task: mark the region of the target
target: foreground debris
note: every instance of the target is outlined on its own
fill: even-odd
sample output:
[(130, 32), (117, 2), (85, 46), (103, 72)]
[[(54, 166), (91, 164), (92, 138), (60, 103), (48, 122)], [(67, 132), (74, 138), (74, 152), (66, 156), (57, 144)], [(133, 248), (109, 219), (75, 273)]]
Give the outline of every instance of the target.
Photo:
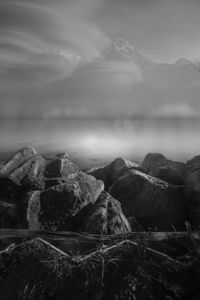
[(8, 300), (13, 299), (41, 300), (54, 299), (58, 300), (71, 299), (163, 299), (176, 299), (188, 297), (199, 289), (199, 278), (198, 257), (194, 260), (183, 262), (178, 261), (158, 251), (151, 249), (146, 245), (142, 243), (137, 243), (127, 240), (104, 247), (96, 251), (84, 256), (70, 256), (40, 238), (36, 238), (27, 242), (11, 247), (0, 253), (0, 299)]

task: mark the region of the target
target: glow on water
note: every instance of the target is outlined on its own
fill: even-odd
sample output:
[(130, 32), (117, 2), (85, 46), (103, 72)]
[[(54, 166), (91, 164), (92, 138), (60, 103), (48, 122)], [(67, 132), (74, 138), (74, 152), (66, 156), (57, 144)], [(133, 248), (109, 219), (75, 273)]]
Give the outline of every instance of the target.
[(117, 156), (124, 156), (128, 158), (143, 158), (146, 153), (151, 152), (161, 152), (167, 156), (180, 159), (185, 160), (197, 154), (200, 154), (200, 142), (198, 138), (200, 129), (200, 119), (165, 120), (143, 119), (139, 120), (135, 119), (115, 120), (86, 120), (79, 119), (73, 120), (20, 120), (13, 119), (9, 120), (0, 120), (0, 153), (7, 153), (10, 151), (14, 151), (24, 145), (32, 145), (39, 151), (68, 151), (82, 158), (86, 157), (91, 159), (102, 158), (113, 158)]

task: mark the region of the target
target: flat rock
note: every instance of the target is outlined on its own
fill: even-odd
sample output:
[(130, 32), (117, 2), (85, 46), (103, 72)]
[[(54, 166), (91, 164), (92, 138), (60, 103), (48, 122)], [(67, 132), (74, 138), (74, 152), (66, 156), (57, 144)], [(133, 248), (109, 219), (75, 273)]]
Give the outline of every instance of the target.
[(122, 209), (126, 217), (135, 217), (138, 222), (146, 228), (150, 228), (154, 230), (167, 231), (172, 231), (174, 226), (178, 230), (184, 230), (184, 222), (186, 218), (186, 209), (183, 196), (183, 187), (171, 185), (166, 182), (159, 179), (135, 170), (129, 170), (122, 176), (110, 187), (109, 191), (112, 196), (122, 203)]
[(132, 231), (129, 223), (121, 209), (121, 205), (119, 202), (106, 192), (102, 192), (100, 196), (96, 202), (92, 206), (89, 210), (84, 219), (79, 231), (97, 234), (121, 234), (126, 233)]
[(79, 211), (90, 203), (94, 203), (98, 198), (104, 188), (104, 185), (102, 181), (98, 181), (92, 176), (86, 174), (82, 172), (77, 173), (69, 175), (66, 182), (49, 188), (41, 193), (37, 192), (29, 194), (27, 199), (29, 216), (28, 218), (29, 228), (31, 229), (38, 228), (56, 230), (63, 226), (69, 219), (71, 220)]

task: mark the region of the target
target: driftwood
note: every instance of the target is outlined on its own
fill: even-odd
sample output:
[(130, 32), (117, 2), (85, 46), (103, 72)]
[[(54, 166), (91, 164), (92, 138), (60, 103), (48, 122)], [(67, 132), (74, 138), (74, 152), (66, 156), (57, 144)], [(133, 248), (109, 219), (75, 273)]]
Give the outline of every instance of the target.
[[(95, 251), (88, 255), (70, 257), (41, 238), (36, 238), (5, 251), (0, 268), (2, 275), (0, 279), (0, 293), (4, 300), (11, 300), (15, 294), (15, 299), (44, 300), (51, 299), (62, 300), (67, 299), (74, 300), (81, 299), (127, 299), (168, 299), (172, 296), (170, 299), (178, 299), (176, 295), (180, 295), (188, 296), (198, 285), (193, 283), (192, 286), (187, 274), (192, 270), (192, 264), (180, 262), (158, 251), (140, 245), (130, 240), (126, 240), (104, 248)], [(192, 275), (199, 275), (193, 271)]]
[(63, 232), (37, 231), (32, 231), (24, 229), (0, 229), (0, 246), (2, 250), (8, 246), (12, 243), (19, 243), (23, 241), (38, 237), (42, 238), (47, 241), (51, 243), (65, 252), (71, 252), (74, 254), (78, 253), (83, 254), (88, 253), (104, 245), (111, 245), (116, 242), (119, 242), (124, 240), (137, 241), (145, 241), (150, 247), (171, 255), (176, 254), (183, 254), (179, 251), (189, 250), (184, 248), (190, 247), (191, 239), (194, 241), (200, 241), (200, 232), (148, 232), (132, 232), (127, 234), (119, 235), (97, 235), (85, 233), (69, 232)]

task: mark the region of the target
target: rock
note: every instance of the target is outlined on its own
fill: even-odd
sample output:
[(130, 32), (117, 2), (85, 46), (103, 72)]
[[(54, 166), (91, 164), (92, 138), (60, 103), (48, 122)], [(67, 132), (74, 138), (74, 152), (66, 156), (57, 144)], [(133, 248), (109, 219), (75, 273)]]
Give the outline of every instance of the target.
[(41, 210), (40, 200), (40, 196), (41, 192), (39, 191), (31, 191), (27, 196), (27, 204), (26, 219), (28, 223), (28, 228), (31, 230), (39, 230), (41, 226), (39, 219), (39, 215)]
[(102, 192), (98, 199), (89, 210), (87, 214), (79, 231), (91, 233), (96, 234), (121, 234), (126, 233), (132, 231), (128, 221), (124, 215), (121, 209), (121, 204), (117, 200), (112, 197), (106, 192)]
[(105, 166), (100, 167), (91, 169), (87, 173), (93, 176), (97, 179), (103, 181), (105, 185), (105, 190), (108, 190), (111, 185), (123, 174), (127, 171), (127, 170), (132, 169), (138, 170), (142, 172), (146, 172), (146, 170), (139, 164), (135, 162), (132, 162), (126, 159), (122, 158), (117, 158), (109, 164)]
[(159, 167), (161, 167), (168, 166), (173, 168), (178, 171), (180, 175), (184, 177), (184, 176), (186, 169), (186, 164), (182, 162), (174, 161), (166, 159), (162, 154), (158, 153), (150, 153), (146, 155), (143, 161), (142, 166), (143, 168), (147, 169), (148, 173), (151, 175), (153, 171)]
[(185, 183), (183, 178), (179, 173), (177, 170), (170, 166), (166, 166), (162, 167), (158, 167), (158, 168), (153, 170), (149, 175), (156, 177), (169, 183), (175, 185), (184, 185)]
[(69, 158), (61, 156), (51, 160), (47, 160), (47, 163), (45, 173), (45, 177), (49, 178), (66, 177), (72, 174), (79, 172), (81, 170), (72, 162), (71, 162)]
[(143, 226), (135, 219), (137, 218), (130, 216), (132, 217), (128, 217), (128, 221), (131, 227), (131, 231), (134, 232), (144, 232), (145, 230)]
[(35, 149), (31, 147), (24, 147), (14, 155), (7, 161), (1, 165), (0, 175), (7, 175), (11, 173), (13, 171), (17, 169), (22, 165), (24, 164), (24, 162), (28, 160), (34, 156), (38, 155)]
[(18, 222), (16, 206), (13, 204), (6, 202), (0, 201), (0, 227), (3, 228), (14, 228), (18, 226)]
[(12, 203), (16, 203), (18, 199), (20, 199), (22, 192), (21, 188), (10, 179), (5, 177), (0, 177), (0, 201), (3, 201)]
[(186, 165), (186, 169), (185, 182), (187, 187), (186, 188), (194, 192), (200, 192), (200, 156), (195, 156), (194, 158), (188, 161)]
[(140, 171), (145, 173), (146, 172), (145, 168), (144, 168), (139, 164), (135, 162), (132, 162), (126, 159), (122, 158), (117, 158), (112, 162), (110, 163), (109, 168), (111, 176), (111, 180), (113, 184), (121, 175), (122, 175), (127, 171), (131, 169)]
[(200, 156), (195, 156), (194, 158), (188, 161), (186, 166), (185, 185), (185, 196), (188, 208), (188, 218), (190, 223), (191, 223), (193, 230), (199, 230), (200, 228)]
[(66, 177), (63, 177), (59, 178), (55, 178), (45, 179), (45, 190), (51, 187), (61, 184), (65, 183), (67, 180), (67, 178)]
[(90, 170), (87, 171), (87, 174), (94, 176), (97, 180), (101, 180), (103, 181), (105, 186), (105, 190), (108, 190), (112, 183), (110, 175), (110, 172), (108, 166), (103, 166), (95, 168), (94, 168)]
[(66, 183), (60, 184), (52, 187), (40, 193), (37, 192), (29, 194), (27, 199), (28, 207), (27, 213), (28, 217), (29, 229), (38, 228), (56, 230), (62, 227), (66, 222), (66, 224), (84, 207), (90, 203), (94, 203), (98, 198), (104, 188), (104, 185), (102, 181), (98, 181), (92, 176), (86, 174), (82, 172), (77, 173), (69, 175)]
[(54, 160), (58, 158), (65, 159), (70, 159), (70, 157), (69, 153), (65, 152), (61, 153), (49, 153), (44, 155), (44, 158), (47, 160)]
[(166, 182), (154, 177), (145, 174), (139, 171), (133, 170), (129, 170), (122, 176), (110, 187), (109, 191), (112, 196), (121, 202), (123, 213), (128, 217), (135, 217), (138, 222), (143, 226), (147, 228), (156, 229), (162, 231), (172, 231), (174, 226), (178, 230), (184, 230), (184, 222), (186, 218), (186, 209), (183, 197), (183, 187), (171, 185)]
[[(45, 160), (39, 155), (37, 153), (33, 148), (26, 147), (18, 152), (6, 162), (1, 165), (0, 172), (0, 186), (4, 186), (1, 190), (1, 197), (8, 197), (6, 200), (10, 201), (16, 199), (18, 190), (25, 191), (23, 190), (39, 189), (43, 189), (44, 185), (43, 180), (43, 175), (45, 167)], [(5, 182), (7, 182), (6, 187)]]

